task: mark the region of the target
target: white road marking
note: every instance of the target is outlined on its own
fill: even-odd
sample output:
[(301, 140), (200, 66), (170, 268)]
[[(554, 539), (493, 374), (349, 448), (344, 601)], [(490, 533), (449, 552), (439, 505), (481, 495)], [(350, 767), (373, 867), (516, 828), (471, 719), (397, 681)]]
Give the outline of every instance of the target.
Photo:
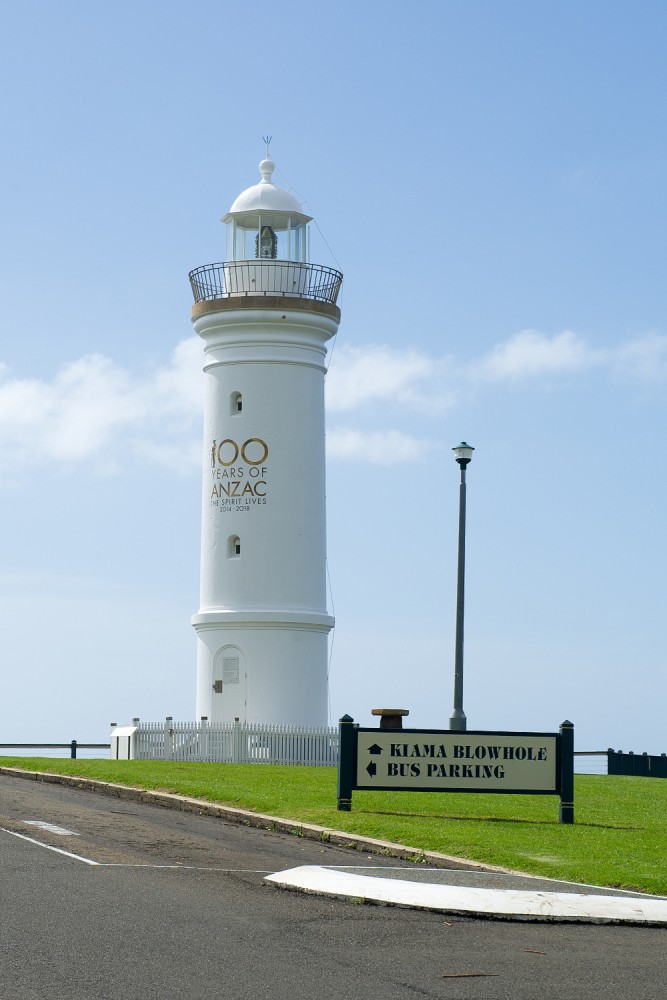
[(264, 870), (230, 869), (214, 867), (173, 864), (124, 863), (103, 862), (98, 864), (104, 867), (121, 867), (180, 870), (203, 871), (233, 874), (258, 874), (262, 875), (273, 874), (271, 869)]
[(80, 856), (71, 852), (60, 849), (44, 843), (26, 835), (15, 832), (4, 828), (0, 828), (0, 832), (4, 832), (11, 835), (29, 842), (35, 845), (85, 863), (94, 866), (98, 866), (99, 862)]
[(636, 898), (557, 892), (487, 889), (386, 879), (316, 866), (303, 866), (269, 876), (264, 880), (280, 887), (342, 898), (352, 898), (459, 914), (493, 914), (508, 918), (575, 921), (579, 920), (592, 923), (629, 923), (667, 926), (667, 900), (663, 898)]
[[(382, 865), (327, 865), (320, 866), (332, 870), (354, 871), (369, 870), (376, 870), (433, 872), (445, 873), (451, 871), (454, 875), (461, 874), (476, 874), (488, 879), (494, 878), (503, 879), (520, 877), (527, 880), (544, 881), (553, 881), (561, 885), (570, 885), (580, 888), (601, 889), (596, 884), (579, 882), (563, 879), (552, 879), (546, 876), (536, 875), (529, 873), (484, 871), (456, 868), (452, 869), (422, 865), (417, 869), (412, 866), (398, 865), (394, 866)], [(667, 896), (641, 892), (637, 890), (626, 890), (609, 887), (605, 887), (605, 894), (615, 894), (628, 898), (640, 897), (644, 896), (648, 899), (660, 899), (667, 900)]]
[(23, 820), (22, 822), (27, 825), (34, 826), (49, 832), (62, 836), (80, 836), (80, 834), (78, 833), (49, 822), (37, 820)]
[(271, 870), (264, 870), (230, 869), (211, 867), (179, 865), (166, 865), (99, 862), (47, 844), (28, 836), (5, 828), (0, 828), (0, 831), (70, 858), (81, 861), (91, 866), (108, 867), (124, 867), (181, 870), (214, 871), (224, 873), (237, 873), (266, 875), (271, 873)]

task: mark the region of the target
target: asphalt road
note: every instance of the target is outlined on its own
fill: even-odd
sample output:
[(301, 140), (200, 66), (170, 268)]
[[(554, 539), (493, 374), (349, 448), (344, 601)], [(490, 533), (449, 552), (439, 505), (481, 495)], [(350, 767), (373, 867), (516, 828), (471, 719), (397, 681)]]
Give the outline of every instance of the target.
[[(0, 776), (0, 1000), (138, 1000), (144, 998), (283, 1000), (316, 996), (325, 1000), (389, 1000), (414, 997), (487, 1000), (606, 1000), (663, 1000), (667, 993), (667, 931), (653, 928), (516, 923), (456, 918), (406, 909), (363, 905), (288, 892), (264, 884), (263, 875), (303, 864), (352, 865), (397, 864), (296, 837), (237, 826), (214, 818), (182, 813), (48, 784)], [(33, 825), (35, 821), (63, 827), (65, 834)]]

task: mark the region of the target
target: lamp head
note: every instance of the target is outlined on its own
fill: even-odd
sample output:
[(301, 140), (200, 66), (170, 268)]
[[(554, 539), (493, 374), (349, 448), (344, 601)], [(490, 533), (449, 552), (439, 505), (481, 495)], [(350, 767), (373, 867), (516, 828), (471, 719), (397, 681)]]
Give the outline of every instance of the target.
[(453, 448), (454, 456), (457, 463), (464, 469), (471, 460), (473, 452), (475, 449), (464, 441), (462, 441), (459, 445)]

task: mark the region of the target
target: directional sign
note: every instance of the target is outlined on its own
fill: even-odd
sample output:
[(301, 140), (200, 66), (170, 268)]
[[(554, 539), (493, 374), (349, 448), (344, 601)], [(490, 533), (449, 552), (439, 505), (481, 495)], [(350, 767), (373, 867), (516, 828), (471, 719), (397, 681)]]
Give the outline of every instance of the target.
[(438, 732), (399, 730), (388, 731), (358, 729), (356, 789), (385, 789), (556, 793), (558, 789), (557, 734), (518, 734)]
[(560, 797), (559, 822), (574, 823), (574, 726), (567, 720), (561, 724), (558, 733), (472, 731), (462, 732), (407, 729), (361, 729), (348, 714), (339, 721), (338, 810), (349, 811), (352, 807), (352, 794), (356, 790), (553, 794)]

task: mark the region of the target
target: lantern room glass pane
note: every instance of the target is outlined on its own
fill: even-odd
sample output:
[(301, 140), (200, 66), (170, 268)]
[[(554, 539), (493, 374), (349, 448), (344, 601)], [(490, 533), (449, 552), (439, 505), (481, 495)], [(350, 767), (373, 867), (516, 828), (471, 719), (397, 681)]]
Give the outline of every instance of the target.
[(276, 255), (277, 259), (287, 261), (291, 259), (290, 248), (290, 235), (287, 230), (277, 232), (277, 253)]
[(259, 228), (254, 228), (252, 229), (244, 229), (244, 238), (243, 255), (242, 259), (247, 260), (255, 259), (256, 253), (256, 243), (259, 232)]
[(233, 260), (240, 260), (244, 259), (244, 230), (234, 226), (235, 236), (235, 242)]
[(298, 262), (302, 262), (306, 260), (305, 253), (305, 223), (298, 223), (292, 230), (291, 234), (292, 250), (292, 254), (291, 259)]
[(246, 219), (241, 222), (235, 221), (227, 223), (227, 260), (233, 261), (270, 259), (302, 263), (308, 260), (307, 235), (307, 226), (304, 222), (291, 219), (285, 216), (277, 217), (268, 214), (254, 219)]

